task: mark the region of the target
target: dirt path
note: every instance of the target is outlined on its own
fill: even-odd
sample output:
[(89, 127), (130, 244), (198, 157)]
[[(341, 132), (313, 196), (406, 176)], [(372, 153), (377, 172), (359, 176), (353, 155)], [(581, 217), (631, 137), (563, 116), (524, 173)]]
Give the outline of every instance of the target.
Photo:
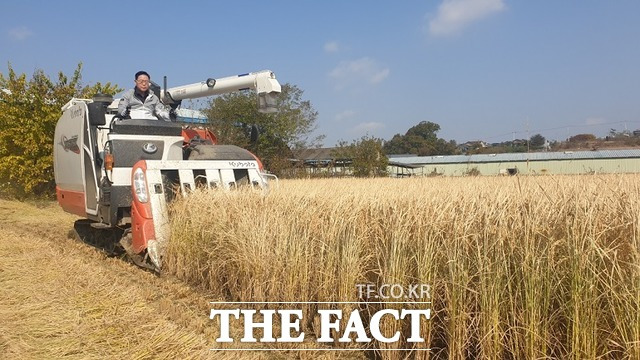
[(215, 326), (208, 317), (210, 309), (209, 301), (222, 300), (214, 294), (207, 294), (166, 276), (160, 277), (139, 268), (122, 259), (107, 257), (103, 252), (75, 239), (72, 232), (73, 223), (77, 218), (61, 211), (55, 203), (29, 204), (0, 200), (0, 359), (103, 359), (107, 358), (122, 359), (282, 359), (297, 358), (306, 359), (361, 358), (355, 354), (348, 356), (334, 353), (230, 352), (216, 352), (209, 349), (215, 346)]
[(41, 208), (20, 203), (1, 201), (0, 206), (0, 225), (2, 232), (0, 239), (0, 353), (9, 358), (134, 358), (202, 358), (210, 355), (211, 337), (206, 336), (207, 300), (184, 286), (170, 279), (163, 279), (135, 267), (120, 259), (108, 258), (101, 252), (75, 240), (68, 234), (75, 218), (61, 212), (50, 203)]
[(0, 200), (0, 318), (0, 358), (66, 358), (89, 359), (93, 358), (174, 359), (237, 357), (209, 351), (213, 344), (212, 325), (208, 317), (208, 302), (212, 299), (170, 278), (162, 278), (138, 268), (120, 259), (106, 257), (102, 252), (76, 241), (69, 232), (76, 217), (63, 213), (52, 203), (34, 205)]

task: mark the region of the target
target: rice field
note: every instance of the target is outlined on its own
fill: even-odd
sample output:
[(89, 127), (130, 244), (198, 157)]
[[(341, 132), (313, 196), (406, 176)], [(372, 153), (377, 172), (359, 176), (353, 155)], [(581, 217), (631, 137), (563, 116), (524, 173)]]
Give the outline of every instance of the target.
[[(421, 325), (425, 344), (407, 343), (404, 329), (390, 321), (382, 322), (383, 332), (402, 331), (403, 335), (398, 344), (330, 344), (324, 346), (347, 347), (401, 348), (428, 347), (431, 351), (380, 351), (373, 355), (383, 358), (488, 359), (640, 359), (640, 175), (574, 176), (291, 180), (282, 181), (265, 196), (257, 191), (205, 192), (176, 201), (172, 209), (172, 240), (165, 258), (165, 269), (185, 281), (232, 301), (361, 301), (356, 284), (430, 284), (432, 318)], [(301, 325), (307, 333), (317, 332), (317, 321), (306, 321)], [(315, 314), (314, 304), (303, 306), (305, 314)]]

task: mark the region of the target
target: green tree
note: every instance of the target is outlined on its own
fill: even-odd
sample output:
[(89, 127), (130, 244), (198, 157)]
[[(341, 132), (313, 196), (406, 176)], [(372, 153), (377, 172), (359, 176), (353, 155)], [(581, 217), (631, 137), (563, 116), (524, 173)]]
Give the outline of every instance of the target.
[(82, 88), (80, 84), (82, 64), (80, 62), (70, 78), (60, 71), (56, 82), (52, 81), (42, 70), (36, 70), (29, 81), (25, 74), (17, 75), (9, 63), (7, 75), (0, 73), (0, 195), (7, 197), (22, 198), (33, 196), (40, 197), (51, 197), (54, 193), (53, 158), (53, 141), (56, 123), (62, 114), (61, 107), (73, 97), (87, 98), (99, 91), (113, 95), (121, 90), (115, 85), (98, 83), (95, 85)]
[[(209, 119), (209, 123), (221, 144), (232, 144), (252, 150), (255, 154), (261, 158), (269, 170), (278, 173), (282, 169), (289, 166), (289, 160), (292, 156), (292, 149), (318, 146), (324, 137), (309, 138), (316, 127), (317, 112), (308, 100), (303, 100), (303, 90), (292, 84), (282, 84), (282, 92), (278, 95), (277, 104), (278, 112), (270, 114), (265, 114), (258, 112), (256, 96), (254, 91), (237, 92), (223, 95), (215, 98), (209, 103), (209, 107), (204, 110)], [(261, 135), (256, 145), (250, 143), (250, 134), (252, 125), (256, 125)]]
[(373, 137), (363, 136), (360, 140), (355, 140), (350, 144), (344, 141), (340, 141), (333, 154), (334, 158), (343, 160), (347, 159), (351, 160), (351, 168), (354, 176), (360, 177), (387, 176), (388, 159), (384, 153), (382, 144), (384, 140)]
[(385, 143), (384, 149), (387, 154), (416, 154), (420, 156), (435, 155), (445, 155), (456, 154), (457, 150), (455, 140), (447, 141), (438, 137), (437, 133), (440, 129), (440, 125), (427, 121), (423, 121), (408, 130), (405, 135), (396, 134), (391, 140)]
[(545, 137), (540, 134), (535, 134), (530, 138), (529, 143), (531, 149), (542, 149), (546, 141)]

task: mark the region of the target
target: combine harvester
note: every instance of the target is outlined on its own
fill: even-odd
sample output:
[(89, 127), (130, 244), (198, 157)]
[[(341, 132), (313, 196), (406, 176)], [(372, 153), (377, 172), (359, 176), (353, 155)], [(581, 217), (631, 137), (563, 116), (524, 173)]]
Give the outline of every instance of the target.
[[(100, 239), (100, 246), (114, 252), (124, 250), (136, 264), (157, 271), (161, 269), (163, 252), (170, 238), (168, 204), (175, 196), (174, 190), (185, 194), (198, 187), (229, 189), (244, 185), (266, 189), (273, 175), (266, 174), (259, 159), (249, 151), (233, 145), (217, 145), (216, 137), (209, 131), (186, 128), (177, 123), (139, 118), (132, 112), (132, 120), (116, 117), (118, 101), (109, 96), (98, 95), (92, 99), (72, 99), (62, 107), (63, 114), (56, 126), (54, 142), (54, 165), (57, 199), (59, 204), (65, 211), (83, 217), (73, 225), (81, 239)], [(276, 98), (282, 89), (273, 72), (267, 70), (217, 79), (210, 78), (198, 83), (166, 89), (166, 76), (163, 91), (154, 83), (151, 88), (164, 104), (175, 110), (183, 100), (222, 94), (248, 89), (256, 90), (258, 98), (258, 110), (262, 112), (275, 112)], [(252, 140), (258, 135), (252, 131)]]

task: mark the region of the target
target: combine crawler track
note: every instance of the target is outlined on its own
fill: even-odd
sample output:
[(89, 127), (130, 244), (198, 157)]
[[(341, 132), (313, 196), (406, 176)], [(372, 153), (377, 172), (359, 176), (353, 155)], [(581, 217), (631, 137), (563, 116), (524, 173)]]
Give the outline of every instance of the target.
[(156, 272), (160, 272), (148, 260), (144, 254), (136, 254), (130, 249), (131, 243), (131, 233), (125, 229), (115, 228), (98, 228), (94, 227), (97, 223), (87, 219), (76, 220), (74, 224), (75, 235), (79, 240), (104, 252), (109, 256), (114, 257), (126, 257), (139, 267)]
[(105, 252), (110, 256), (122, 256), (125, 252), (119, 242), (124, 233), (124, 230), (116, 228), (103, 229), (95, 228), (91, 225), (93, 221), (86, 219), (78, 220), (74, 223), (75, 234), (82, 242), (99, 249)]

